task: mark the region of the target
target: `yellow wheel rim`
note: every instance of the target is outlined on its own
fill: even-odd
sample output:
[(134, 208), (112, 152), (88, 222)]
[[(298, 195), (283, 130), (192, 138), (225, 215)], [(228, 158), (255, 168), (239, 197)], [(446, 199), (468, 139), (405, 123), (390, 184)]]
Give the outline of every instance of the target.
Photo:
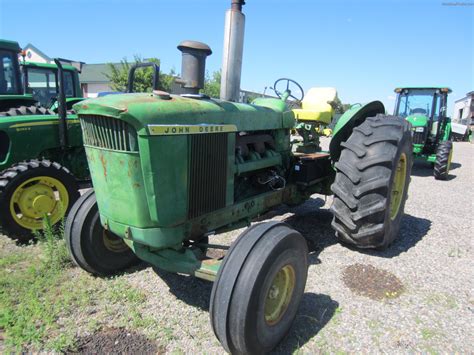
[(292, 297), (295, 286), (296, 275), (294, 268), (290, 265), (286, 265), (279, 270), (273, 280), (265, 300), (264, 313), (265, 320), (268, 325), (273, 325), (278, 323), (287, 309)]
[(104, 229), (102, 234), (103, 238), (104, 246), (105, 244), (106, 249), (115, 253), (119, 253), (123, 252), (128, 249), (128, 247), (126, 243), (125, 243), (123, 239), (113, 234), (108, 232)]
[(58, 223), (64, 215), (69, 205), (69, 196), (66, 188), (62, 182), (54, 178), (46, 176), (38, 176), (27, 180), (20, 185), (14, 190), (10, 203), (10, 210), (11, 216), (17, 224), (26, 229), (31, 230), (38, 230), (43, 228), (43, 220), (45, 216), (49, 216), (52, 224)]
[(448, 158), (447, 169), (447, 171), (445, 172), (449, 173), (452, 159), (453, 153), (453, 148), (451, 148)]
[(391, 193), (390, 206), (390, 217), (393, 221), (396, 218), (399, 212), (402, 200), (404, 193), (406, 179), (407, 167), (407, 158), (405, 154), (406, 153), (402, 153), (397, 164), (396, 170), (393, 181)]

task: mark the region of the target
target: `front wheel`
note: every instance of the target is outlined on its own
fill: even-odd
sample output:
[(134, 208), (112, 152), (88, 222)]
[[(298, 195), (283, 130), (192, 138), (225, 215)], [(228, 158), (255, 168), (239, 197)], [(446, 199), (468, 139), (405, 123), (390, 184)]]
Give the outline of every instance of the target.
[(46, 160), (32, 160), (19, 163), (0, 173), (0, 225), (3, 233), (13, 239), (17, 239), (23, 243), (33, 238), (34, 231), (43, 229), (43, 218), (48, 217), (53, 225), (58, 223), (67, 213), (79, 196), (78, 188), (75, 178), (68, 170), (57, 163)]
[(137, 264), (139, 260), (132, 250), (127, 246), (123, 239), (104, 229), (101, 223), (96, 199), (94, 191), (92, 189), (83, 194), (73, 207), (66, 221), (65, 232), (65, 240), (72, 259), (79, 267), (92, 274), (102, 276), (108, 276), (119, 272), (133, 265)]
[(258, 354), (270, 351), (282, 340), (291, 327), (304, 291), (308, 270), (307, 257), (308, 251), (305, 239), (299, 233), (280, 222), (268, 222), (253, 226), (244, 232), (231, 247), (225, 257), (213, 286), (210, 303), (211, 323), (215, 334), (225, 349), (232, 354)]
[(339, 161), (335, 164), (336, 170), (336, 178), (331, 188), (334, 194), (334, 199), (331, 208), (334, 214), (332, 225), (336, 232), (337, 238), (342, 242), (361, 248), (374, 248), (383, 249), (389, 246), (399, 233), (400, 226), (407, 194), (413, 160), (412, 155), (412, 141), (409, 123), (402, 119), (394, 116), (377, 115), (366, 120), (360, 126), (356, 127), (347, 141), (341, 144), (343, 148)]

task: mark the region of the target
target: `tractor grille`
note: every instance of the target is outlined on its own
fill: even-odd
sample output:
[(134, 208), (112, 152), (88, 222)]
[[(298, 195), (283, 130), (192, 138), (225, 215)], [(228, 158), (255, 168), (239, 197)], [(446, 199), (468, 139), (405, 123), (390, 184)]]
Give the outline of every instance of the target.
[(188, 216), (191, 219), (212, 211), (225, 207), (226, 203), (227, 173), (227, 154), (228, 134), (199, 134), (190, 136), (190, 161), (189, 172), (190, 170), (189, 189)]
[(426, 130), (423, 132), (413, 132), (413, 144), (424, 144), (426, 140), (427, 131)]
[(138, 151), (137, 140), (137, 135), (135, 129), (129, 124), (123, 121), (103, 116), (93, 115), (80, 115), (80, 119), (83, 135), (83, 140), (85, 145), (114, 150), (123, 151)]

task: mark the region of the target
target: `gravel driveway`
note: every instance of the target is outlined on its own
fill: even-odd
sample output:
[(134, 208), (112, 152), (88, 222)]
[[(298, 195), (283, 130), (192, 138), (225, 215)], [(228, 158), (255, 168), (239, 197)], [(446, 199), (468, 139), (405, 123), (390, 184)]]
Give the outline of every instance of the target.
[[(312, 249), (308, 279), (304, 297), (297, 317), (289, 335), (275, 351), (279, 353), (293, 352), (297, 349), (305, 353), (324, 352), (455, 352), (470, 353), (474, 351), (473, 324), (474, 299), (472, 295), (473, 266), (472, 237), (473, 224), (472, 220), (474, 189), (474, 145), (467, 143), (455, 143), (452, 171), (448, 181), (437, 181), (432, 176), (432, 169), (425, 163), (415, 163), (404, 220), (398, 240), (385, 252), (358, 252), (339, 245), (334, 238), (330, 225), (331, 217), (329, 210), (331, 199), (317, 196), (303, 205), (292, 209), (282, 209), (270, 214), (269, 218), (284, 220), (298, 230), (308, 239)], [(166, 347), (167, 352), (177, 351), (194, 352), (222, 352), (209, 324), (208, 303), (212, 284), (182, 276), (173, 275), (148, 268), (139, 272), (125, 276), (134, 286), (144, 289), (150, 296), (142, 310), (160, 319), (160, 323), (171, 331)], [(373, 299), (349, 288), (344, 281), (344, 274), (354, 265), (380, 271), (378, 275), (389, 275), (402, 285), (401, 289), (385, 297)], [(233, 240), (239, 231), (215, 238), (220, 242)], [(369, 281), (361, 288), (374, 286)]]
[[(359, 252), (339, 245), (330, 226), (332, 216), (329, 210), (331, 199), (316, 195), (304, 205), (292, 209), (284, 208), (267, 214), (266, 219), (284, 220), (302, 233), (308, 240), (311, 249), (309, 274), (305, 292), (297, 317), (289, 334), (274, 352), (281, 353), (300, 351), (304, 353), (335, 352), (450, 352), (472, 353), (474, 341), (472, 282), (473, 278), (472, 223), (474, 188), (474, 145), (467, 143), (455, 143), (452, 170), (449, 181), (437, 181), (432, 176), (432, 170), (427, 164), (415, 163), (401, 233), (396, 242), (385, 252)], [(159, 348), (168, 352), (205, 353), (223, 353), (209, 323), (208, 305), (212, 284), (198, 279), (165, 273), (148, 267), (119, 277), (145, 293), (147, 297), (138, 312), (155, 318), (165, 336), (157, 340)], [(229, 242), (239, 234), (241, 230), (211, 239), (216, 242)]]

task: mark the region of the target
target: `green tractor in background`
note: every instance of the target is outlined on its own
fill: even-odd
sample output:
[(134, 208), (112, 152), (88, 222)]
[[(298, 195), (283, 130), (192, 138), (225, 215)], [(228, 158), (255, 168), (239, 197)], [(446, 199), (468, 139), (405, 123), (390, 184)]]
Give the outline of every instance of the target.
[[(64, 65), (56, 58), (54, 64), (48, 64), (25, 62), (19, 63), (18, 56), (20, 48), (17, 42), (0, 40), (0, 232), (14, 239), (25, 242), (33, 238), (33, 231), (43, 229), (43, 218), (47, 215), (53, 225), (62, 220), (79, 196), (79, 188), (90, 186), (90, 175), (84, 150), (80, 125), (72, 105), (83, 99), (81, 93), (77, 69), (72, 66)], [(135, 79), (135, 70), (142, 67), (153, 67), (153, 87), (158, 88), (158, 66), (153, 63), (141, 63), (131, 67), (129, 75), (128, 91), (133, 92)]]
[(445, 87), (402, 87), (395, 89), (397, 96), (395, 107), (394, 115), (405, 119), (411, 123), (413, 132), (413, 149), (414, 157), (432, 163), (434, 170), (434, 178), (441, 180), (446, 180), (449, 174), (453, 152), (453, 144), (451, 138), (451, 121), (447, 114), (447, 98), (452, 89)]
[[(18, 56), (21, 52), (21, 49), (17, 42), (5, 40), (0, 40), (0, 54), (1, 58), (0, 69), (2, 77), (0, 79), (0, 112), (4, 115), (10, 116), (32, 114), (52, 114), (58, 111), (59, 80), (58, 73), (58, 66), (55, 64), (30, 62), (18, 60)], [(71, 110), (73, 104), (83, 100), (82, 93), (79, 82), (78, 71), (75, 67), (63, 64), (62, 67), (64, 78), (64, 88), (66, 99), (66, 109)]]
[(80, 126), (76, 116), (70, 110), (73, 104), (83, 99), (80, 88), (77, 70), (71, 66), (62, 65), (57, 59), (55, 65), (24, 62), (20, 64), (18, 58), (20, 48), (17, 42), (1, 40), (0, 45), (0, 232), (20, 241), (26, 241), (32, 238), (32, 231), (42, 229), (43, 218), (48, 215), (53, 224), (61, 220), (78, 197), (78, 181), (88, 179), (89, 173), (82, 143), (82, 136)]
[[(411, 125), (404, 119), (384, 116), (385, 108), (379, 101), (353, 107), (337, 121), (329, 151), (321, 151), (318, 132), (330, 122), (334, 112), (327, 98), (335, 96), (327, 90), (311, 90), (301, 109), (289, 110), (286, 103), (292, 92), (293, 80), (283, 79), (285, 89), (278, 92), (279, 98), (258, 98), (250, 105), (214, 99), (198, 93), (204, 84), (205, 58), (212, 51), (204, 43), (185, 41), (177, 47), (183, 52), (182, 85), (186, 93), (179, 96), (156, 90), (152, 93), (111, 95), (78, 103), (74, 106), (80, 121), (94, 190), (88, 190), (72, 207), (66, 222), (65, 237), (71, 256), (78, 266), (95, 275), (111, 275), (135, 263), (140, 259), (169, 272), (186, 274), (214, 282), (210, 303), (211, 324), (217, 337), (225, 349), (232, 353), (263, 353), (275, 347), (289, 330), (304, 292), (308, 266), (308, 247), (302, 235), (283, 222), (258, 223), (245, 230), (230, 247), (208, 243), (212, 235), (250, 225), (252, 220), (281, 204), (296, 205), (306, 202), (312, 194), (334, 195), (332, 210), (334, 214), (332, 225), (339, 241), (361, 248), (387, 248), (398, 235), (409, 185), (412, 162)], [(207, 256), (206, 251), (212, 248), (228, 250), (223, 259)], [(296, 127), (302, 136), (298, 143), (292, 144), (291, 133)]]

